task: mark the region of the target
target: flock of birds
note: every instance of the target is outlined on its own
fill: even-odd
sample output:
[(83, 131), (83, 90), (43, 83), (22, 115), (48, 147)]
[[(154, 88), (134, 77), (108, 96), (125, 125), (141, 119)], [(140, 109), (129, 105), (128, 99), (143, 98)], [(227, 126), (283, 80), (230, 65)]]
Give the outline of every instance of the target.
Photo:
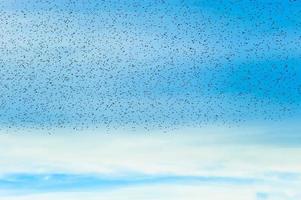
[[(219, 124), (237, 124), (251, 120), (275, 120), (298, 114), (300, 108), (301, 94), (301, 6), (299, 1), (270, 1), (263, 2), (254, 0), (230, 1), (166, 1), (162, 0), (150, 1), (92, 1), (66, 1), (28, 0), (26, 1), (1, 1), (0, 6), (0, 126), (6, 128), (37, 128), (70, 127), (75, 129), (96, 127), (115, 128), (125, 128), (166, 129), (184, 126), (202, 126), (214, 123)], [(284, 2), (286, 7), (282, 8)]]

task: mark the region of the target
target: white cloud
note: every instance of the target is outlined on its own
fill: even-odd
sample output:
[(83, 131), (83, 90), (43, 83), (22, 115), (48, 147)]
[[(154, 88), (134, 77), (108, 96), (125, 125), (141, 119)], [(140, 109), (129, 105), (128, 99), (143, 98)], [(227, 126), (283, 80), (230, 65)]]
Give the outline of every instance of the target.
[[(132, 199), (171, 199), (175, 200), (188, 199), (198, 199), (202, 198), (213, 200), (231, 199), (235, 200), (252, 199), (256, 200), (262, 198), (258, 193), (266, 193), (267, 199), (278, 200), (290, 200), (300, 196), (299, 189), (301, 185), (300, 177), (301, 165), (301, 147), (294, 145), (287, 145), (281, 146), (281, 141), (275, 141), (275, 136), (270, 143), (260, 141), (261, 136), (267, 138), (277, 135), (278, 131), (288, 132), (287, 137), (296, 135), (291, 133), (299, 129), (293, 124), (286, 129), (280, 126), (260, 126), (233, 128), (220, 127), (214, 126), (201, 129), (186, 129), (164, 133), (154, 131), (150, 133), (141, 132), (133, 133), (119, 130), (106, 135), (102, 130), (88, 130), (80, 132), (73, 132), (69, 130), (57, 130), (50, 136), (47, 132), (30, 130), (20, 132), (2, 133), (0, 137), (0, 171), (3, 177), (8, 174), (25, 173), (43, 173), (47, 174), (58, 173), (94, 174), (107, 177), (132, 177), (138, 175), (142, 176), (157, 175), (192, 176), (249, 178), (261, 181), (248, 184), (211, 182), (204, 184), (186, 183), (150, 184), (146, 185), (142, 183), (137, 185), (99, 191), (97, 189), (83, 193), (70, 192), (62, 193), (47, 193), (31, 195), (23, 195), (17, 196), (17, 191), (13, 195), (5, 198), (7, 200), (63, 199), (114, 200), (127, 198)], [(0, 196), (5, 196), (3, 192)]]

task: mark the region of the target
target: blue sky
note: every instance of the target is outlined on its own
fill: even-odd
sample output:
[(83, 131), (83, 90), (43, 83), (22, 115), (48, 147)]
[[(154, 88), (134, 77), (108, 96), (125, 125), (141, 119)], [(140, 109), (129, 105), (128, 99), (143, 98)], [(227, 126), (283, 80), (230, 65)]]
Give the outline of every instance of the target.
[(157, 199), (190, 200), (204, 198), (210, 200), (230, 199), (263, 200), (293, 200), (301, 198), (300, 160), (301, 78), (301, 2), (297, 0), (221, 0), (217, 1), (197, 0), (156, 0), (152, 1), (140, 0), (83, 1), (47, 0), (0, 0), (0, 197), (9, 200), (112, 199)]
[(301, 85), (300, 50), (300, 1), (246, 1), (223, 1), (216, 3), (209, 1), (156, 1), (151, 3), (147, 1), (90, 1), (85, 3), (78, 1), (71, 2), (65, 1), (25, 1), (19, 2), (1, 1), (1, 28), (2, 32), (1, 47), (1, 110), (0, 122), (2, 127), (96, 127), (106, 128), (119, 127), (146, 127), (152, 129), (171, 127), (199, 126), (217, 123), (233, 123), (238, 124), (245, 121), (262, 121), (300, 117)]

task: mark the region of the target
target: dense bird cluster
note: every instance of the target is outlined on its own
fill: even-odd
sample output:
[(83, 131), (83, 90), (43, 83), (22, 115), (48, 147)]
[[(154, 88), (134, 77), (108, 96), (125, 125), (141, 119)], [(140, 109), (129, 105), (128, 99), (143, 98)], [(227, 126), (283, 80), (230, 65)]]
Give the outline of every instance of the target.
[(126, 127), (151, 129), (156, 128), (162, 129), (184, 126), (201, 126), (214, 123), (223, 124), (238, 124), (244, 121), (255, 120), (275, 120), (300, 114), (301, 88), (301, 3), (297, 1), (260, 1), (254, 0), (230, 1), (133, 1), (93, 1), (67, 1), (28, 0), (24, 1), (1, 1), (0, 6), (0, 127), (31, 127), (35, 128), (68, 127), (78, 128), (95, 127)]

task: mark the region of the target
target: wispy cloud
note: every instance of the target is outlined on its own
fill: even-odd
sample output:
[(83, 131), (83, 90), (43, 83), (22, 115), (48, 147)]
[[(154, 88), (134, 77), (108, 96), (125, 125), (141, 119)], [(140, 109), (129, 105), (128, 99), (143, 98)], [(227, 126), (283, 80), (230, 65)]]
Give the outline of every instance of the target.
[(72, 174), (11, 174), (0, 177), (0, 188), (10, 191), (30, 193), (30, 192), (41, 193), (46, 192), (71, 191), (78, 190), (76, 191), (95, 190), (101, 190), (111, 188), (116, 188), (132, 186), (140, 186), (164, 184), (181, 185), (204, 185), (208, 184), (219, 185), (253, 185), (263, 180), (259, 180), (251, 178), (233, 177), (216, 177), (188, 176), (152, 175), (154, 176), (144, 175), (112, 178), (108, 177), (102, 177), (98, 175)]

